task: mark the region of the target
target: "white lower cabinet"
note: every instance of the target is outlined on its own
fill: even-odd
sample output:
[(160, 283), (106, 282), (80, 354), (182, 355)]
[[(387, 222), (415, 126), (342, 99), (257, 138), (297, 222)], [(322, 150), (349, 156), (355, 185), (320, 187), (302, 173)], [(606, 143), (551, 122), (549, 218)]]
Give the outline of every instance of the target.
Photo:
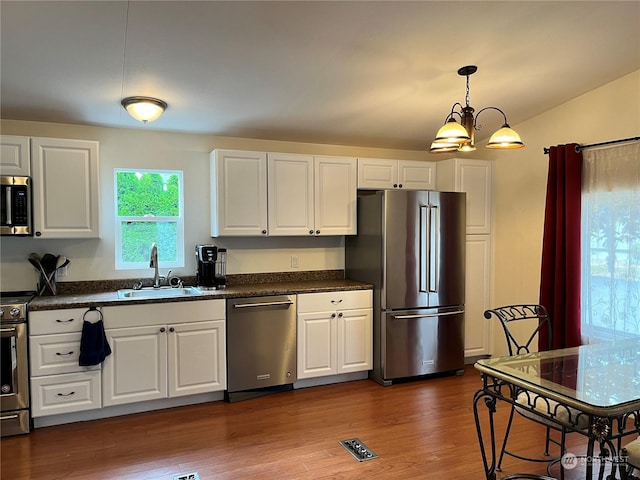
[(225, 300), (207, 300), (188, 303), (188, 308), (183, 302), (110, 307), (104, 307), (105, 322), (107, 338), (113, 354), (105, 360), (103, 370), (103, 405), (107, 406), (218, 391), (226, 389)]
[(85, 367), (79, 366), (80, 343), (83, 320), (93, 321), (99, 318), (99, 313), (85, 308), (30, 312), (29, 319), (30, 364), (31, 370), (30, 378), (32, 413), (33, 418), (51, 415), (77, 412), (100, 408), (102, 404), (100, 365)]
[(348, 291), (299, 294), (297, 301), (298, 310), (297, 375), (298, 379), (312, 378), (330, 375), (370, 370), (372, 366), (372, 290), (359, 290), (357, 291)]

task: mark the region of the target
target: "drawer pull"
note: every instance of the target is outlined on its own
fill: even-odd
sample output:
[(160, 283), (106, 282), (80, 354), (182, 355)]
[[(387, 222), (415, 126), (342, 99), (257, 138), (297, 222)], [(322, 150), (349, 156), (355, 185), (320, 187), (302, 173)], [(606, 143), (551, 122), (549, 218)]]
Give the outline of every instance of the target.
[(56, 355), (59, 356), (69, 356), (73, 354), (75, 352), (71, 351), (70, 352), (64, 353), (56, 352)]
[(58, 397), (67, 397), (71, 396), (75, 394), (75, 391), (71, 391), (71, 392), (66, 394), (60, 393), (57, 394)]
[(343, 299), (338, 299), (340, 300), (331, 300), (331, 303), (335, 305), (335, 304), (339, 304), (342, 303)]
[(1, 416), (0, 419), (1, 421), (5, 421), (14, 420), (19, 418), (19, 415), (17, 414), (13, 414), (11, 415)]
[(56, 319), (56, 322), (59, 323), (69, 323), (75, 321), (73, 320), (75, 319), (71, 318), (67, 320), (64, 320)]

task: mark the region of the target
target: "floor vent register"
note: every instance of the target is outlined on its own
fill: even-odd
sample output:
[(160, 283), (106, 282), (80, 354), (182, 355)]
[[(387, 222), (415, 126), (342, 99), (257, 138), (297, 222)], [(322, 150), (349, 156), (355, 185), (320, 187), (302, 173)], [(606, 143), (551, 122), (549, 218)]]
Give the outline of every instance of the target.
[(378, 455), (376, 454), (359, 440), (358, 438), (353, 438), (351, 439), (343, 440), (339, 442), (350, 454), (360, 462), (378, 458)]
[(200, 480), (200, 478), (197, 472), (191, 472), (193, 473), (181, 474), (173, 477), (173, 480)]

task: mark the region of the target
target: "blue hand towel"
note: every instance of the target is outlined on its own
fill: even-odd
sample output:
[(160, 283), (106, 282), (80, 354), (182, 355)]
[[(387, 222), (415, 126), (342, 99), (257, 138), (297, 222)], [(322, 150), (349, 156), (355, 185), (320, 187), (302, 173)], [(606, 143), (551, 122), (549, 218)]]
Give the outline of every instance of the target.
[(79, 363), (80, 366), (89, 366), (96, 365), (104, 361), (107, 356), (111, 354), (111, 349), (108, 343), (104, 329), (104, 325), (102, 320), (92, 323), (85, 320), (83, 324), (80, 348)]

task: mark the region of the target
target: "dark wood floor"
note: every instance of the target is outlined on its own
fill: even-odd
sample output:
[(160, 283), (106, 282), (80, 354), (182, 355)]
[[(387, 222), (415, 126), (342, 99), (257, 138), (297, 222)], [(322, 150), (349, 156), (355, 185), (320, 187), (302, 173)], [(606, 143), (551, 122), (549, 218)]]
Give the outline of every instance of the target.
[[(108, 419), (37, 429), (29, 435), (3, 438), (1, 442), (1, 479), (6, 480), (29, 479), (125, 479), (172, 480), (177, 475), (197, 471), (201, 479), (366, 479), (482, 479), (483, 474), (472, 410), (472, 397), (480, 385), (479, 374), (469, 366), (463, 376), (451, 376), (383, 387), (369, 380), (296, 390), (235, 403), (218, 402)], [(536, 455), (542, 452), (543, 429), (529, 421), (518, 419), (511, 440), (512, 449)], [(357, 462), (338, 442), (353, 437), (360, 439), (380, 457), (366, 462)], [(544, 474), (545, 466), (508, 459), (500, 476), (517, 471)], [(584, 450), (584, 439), (574, 433), (570, 438), (569, 451)], [(498, 425), (502, 424), (507, 408), (498, 409)], [(567, 479), (580, 478), (578, 470), (568, 472)]]

